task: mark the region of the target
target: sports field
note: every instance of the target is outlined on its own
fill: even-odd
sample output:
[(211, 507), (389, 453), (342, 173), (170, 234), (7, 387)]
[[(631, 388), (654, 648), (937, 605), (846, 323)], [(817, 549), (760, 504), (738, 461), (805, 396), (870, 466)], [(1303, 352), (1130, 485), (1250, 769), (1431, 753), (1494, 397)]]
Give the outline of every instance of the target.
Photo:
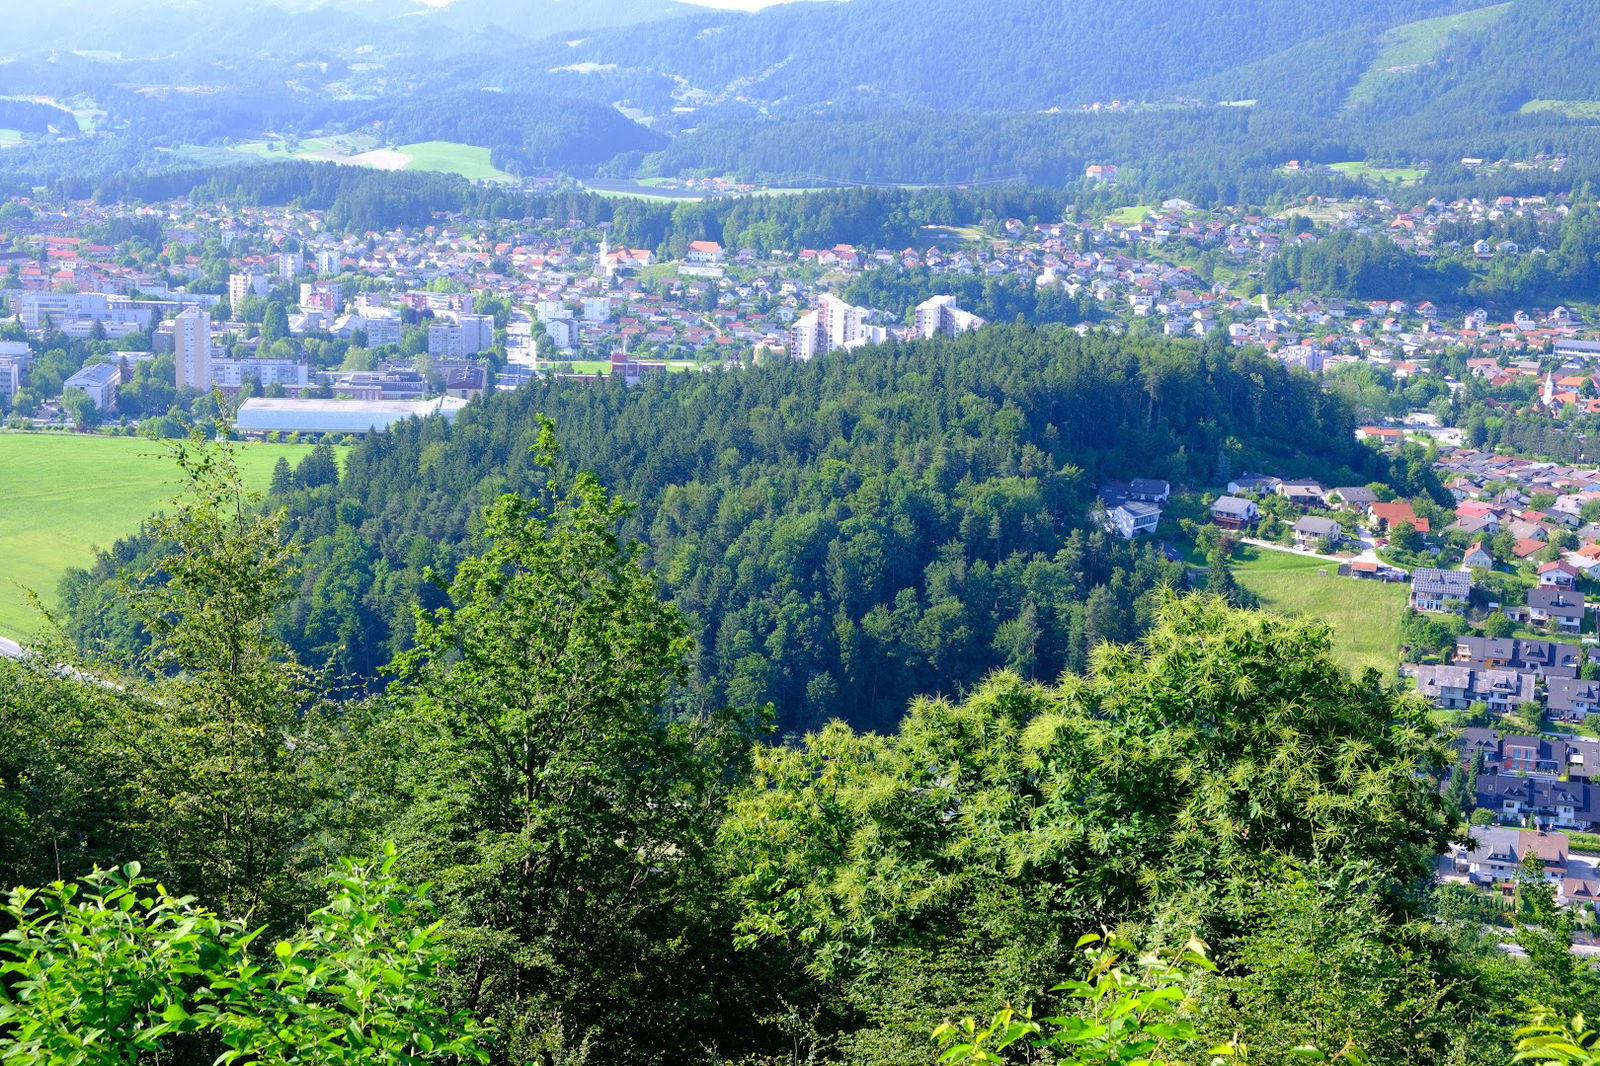
[[(0, 561), (0, 635), (26, 639), (40, 623), (25, 590), (36, 590), (47, 606), (55, 604), (57, 583), (67, 568), (91, 566), (95, 547), (110, 547), (118, 538), (136, 532), (142, 522), (175, 493), (180, 473), (160, 441), (80, 435), (0, 433)], [(252, 488), (266, 489), (276, 460), (284, 455), (293, 465), (310, 450), (308, 445), (242, 444), (238, 446), (241, 471)]]
[(1372, 665), (1388, 676), (1398, 664), (1401, 619), (1407, 601), (1407, 586), (1339, 577), (1336, 563), (1291, 553), (1248, 546), (1241, 549), (1235, 575), (1239, 583), (1258, 597), (1264, 609), (1291, 616), (1315, 616), (1333, 626), (1335, 651), (1340, 661), (1353, 672)]

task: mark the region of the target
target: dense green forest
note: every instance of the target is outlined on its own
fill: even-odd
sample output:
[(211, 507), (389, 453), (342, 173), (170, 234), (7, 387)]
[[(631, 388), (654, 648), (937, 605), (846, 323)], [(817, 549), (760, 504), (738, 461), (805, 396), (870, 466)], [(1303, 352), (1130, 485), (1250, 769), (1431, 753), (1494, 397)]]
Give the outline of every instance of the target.
[[(872, 0), (867, 3), (786, 5), (754, 15), (703, 12), (542, 42), (515, 13), (494, 29), (468, 10), (386, 21), (377, 52), (364, 58), (350, 49), (376, 26), (350, 12), (272, 16), (259, 7), (220, 21), (209, 15), (166, 30), (164, 57), (21, 54), (5, 68), (8, 92), (78, 100), (106, 111), (92, 137), (7, 150), (0, 166), (39, 181), (169, 173), (197, 157), (184, 148), (281, 133), (304, 136), (384, 127), (397, 139), (456, 139), (488, 147), (514, 173), (734, 175), (776, 183), (958, 183), (1010, 180), (1074, 189), (1087, 163), (1116, 162), (1123, 186), (1146, 200), (1178, 195), (1205, 205), (1256, 202), (1297, 194), (1347, 195), (1372, 183), (1336, 175), (1279, 172), (1286, 160), (1428, 163), (1430, 192), (1483, 181), (1458, 165), (1463, 157), (1521, 160), (1564, 154), (1568, 169), (1500, 175), (1510, 192), (1596, 176), (1597, 138), (1586, 109), (1600, 94), (1587, 56), (1599, 45), (1592, 20), (1574, 20), (1561, 0), (1513, 0), (1507, 5), (1421, 0), (1373, 8), (1343, 0), (1311, 10), (1286, 0), (1208, 0), (1173, 11), (1143, 2), (1121, 6), (1012, 0), (971, 13), (957, 1)], [(960, 21), (963, 48), (945, 47), (944, 25)], [(534, 5), (552, 25), (578, 15)], [(597, 26), (623, 21), (614, 9), (600, 5)], [(1075, 41), (1074, 62), (1059, 62), (1060, 40)], [(647, 115), (648, 129), (620, 115)], [(1090, 113), (1081, 104), (1120, 104)], [(181, 47), (194, 34), (206, 47)]]
[[(1264, 57), (1335, 31), (1355, 33), (1375, 20), (1392, 25), (1473, 5), (1444, 0), (1409, 0), (1384, 5), (1381, 16), (1356, 0), (1340, 0), (1311, 7), (1288, 0), (1204, 0), (1175, 9), (1156, 0), (1107, 5), (1085, 0), (1018, 0), (974, 7), (959, 0), (878, 0), (870, 4), (782, 6), (752, 16), (718, 15), (667, 21), (596, 35), (571, 48), (549, 43), (547, 53), (565, 63), (587, 61), (666, 70), (688, 77), (694, 85), (712, 90), (738, 82), (744, 95), (792, 110), (865, 98), (948, 111), (1022, 111), (1131, 97), (1166, 96), (1201, 77)], [(1068, 63), (1061, 62), (1060, 42), (1082, 42)], [(948, 28), (958, 25), (962, 47), (953, 47)]]
[(664, 145), (665, 138), (629, 120), (608, 104), (504, 92), (486, 93), (467, 90), (386, 103), (356, 121), (359, 126), (378, 124), (388, 142), (399, 144), (435, 140), (455, 141), (490, 148), (495, 166), (523, 175), (540, 170), (592, 166), (619, 154), (654, 150)]
[[(557, 420), (571, 460), (637, 504), (625, 528), (651, 546), (647, 557), (692, 628), (695, 680), (713, 701), (776, 705), (783, 732), (805, 731), (836, 717), (866, 728), (893, 728), (908, 689), (957, 694), (1001, 666), (1046, 679), (1084, 667), (1094, 644), (1133, 639), (1148, 626), (1160, 586), (1183, 584), (1183, 571), (1146, 544), (1131, 544), (1097, 530), (1088, 515), (1099, 479), (1145, 476), (1209, 485), (1221, 470), (1268, 469), (1361, 484), (1387, 475), (1387, 459), (1355, 442), (1352, 417), (1310, 378), (1220, 342), (1135, 341), (999, 326), (976, 334), (729, 372), (666, 377), (640, 386), (537, 384), (472, 405), (454, 422), (414, 421), (354, 446), (338, 484), (316, 484), (283, 494), (297, 538), (307, 545), (305, 573), (278, 632), (304, 658), (351, 682), (367, 681), (413, 638), (412, 608), (444, 603), (427, 570), (451, 574), (480, 528), (482, 505), (504, 490), (526, 491), (534, 475), (527, 453), (541, 413)], [(144, 640), (115, 591), (114, 574), (146, 549), (136, 541), (116, 546), (89, 574), (75, 573), (63, 584), (72, 630), (86, 646), (134, 647)]]
[(425, 612), (382, 697), (345, 699), (273, 634), (300, 558), (285, 511), (256, 509), (241, 489), (227, 448), (196, 437), (177, 452), (187, 487), (148, 531), (161, 548), (126, 575), (121, 594), (153, 638), (136, 659), (78, 658), (61, 646), (0, 670), (0, 882), (22, 885), (0, 908), (0, 1055), (13, 1062), (484, 1063), (927, 1064), (944, 1021), (949, 1062), (1203, 1062), (1223, 1053), (1277, 1066), (1304, 1060), (1452, 1064), (1593, 1061), (1583, 1036), (1565, 1058), (1540, 1040), (1574, 1040), (1565, 1019), (1600, 1006), (1596, 973), (1568, 948), (1574, 921), (1534, 866), (1521, 875), (1508, 910), (1432, 879), (1435, 854), (1465, 828), (1439, 791), (1454, 757), (1424, 704), (1371, 672), (1353, 679), (1332, 659), (1327, 626), (1235, 609), (1219, 598), (1154, 593), (1144, 642), (1097, 645), (1079, 672), (1045, 684), (1000, 670), (957, 699), (922, 697), (924, 677), (899, 682), (909, 709), (895, 732), (862, 732), (836, 721), (786, 745), (766, 742), (759, 708), (725, 706), (695, 679), (692, 619), (665, 601), (626, 535), (630, 509), (559, 451), (548, 423), (533, 424), (524, 492), (485, 499), (478, 537)]
[[(1431, 300), (1450, 307), (1481, 303), (1505, 311), (1530, 304), (1590, 301), (1600, 295), (1600, 218), (1587, 185), (1574, 194), (1574, 207), (1557, 225), (1543, 226), (1527, 218), (1506, 222), (1441, 227), (1436, 244), (1425, 256), (1401, 247), (1387, 236), (1336, 230), (1312, 244), (1287, 244), (1268, 264), (1263, 283), (1268, 292), (1283, 293), (1297, 288), (1309, 292), (1379, 300), (1403, 293), (1409, 301)], [(1493, 248), (1506, 241), (1523, 254), (1494, 255)], [(1480, 240), (1492, 250), (1481, 259), (1473, 250)]]
[(56, 107), (31, 101), (11, 100), (0, 100), (0, 128), (14, 129), (25, 133), (44, 134), (53, 130), (61, 134), (76, 134), (79, 129), (77, 120), (71, 113)]

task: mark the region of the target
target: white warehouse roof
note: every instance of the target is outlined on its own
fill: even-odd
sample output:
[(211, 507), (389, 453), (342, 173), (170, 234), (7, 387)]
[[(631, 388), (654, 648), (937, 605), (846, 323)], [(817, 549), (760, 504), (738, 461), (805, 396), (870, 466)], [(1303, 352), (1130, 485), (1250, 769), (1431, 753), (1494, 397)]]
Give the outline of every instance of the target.
[(414, 401), (281, 398), (254, 397), (243, 401), (237, 413), (234, 427), (241, 432), (364, 433), (385, 430), (395, 423), (414, 416), (423, 417), (438, 414), (450, 421), (469, 401), (454, 397), (444, 397)]

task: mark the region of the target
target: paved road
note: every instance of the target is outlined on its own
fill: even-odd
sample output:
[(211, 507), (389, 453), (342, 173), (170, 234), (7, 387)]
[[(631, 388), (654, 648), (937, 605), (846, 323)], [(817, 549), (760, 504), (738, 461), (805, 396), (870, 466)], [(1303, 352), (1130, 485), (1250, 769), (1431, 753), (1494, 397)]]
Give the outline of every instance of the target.
[(0, 636), (0, 656), (15, 658), (20, 658), (24, 655), (22, 647), (12, 640)]
[(1255, 538), (1245, 537), (1237, 539), (1242, 543), (1253, 545), (1261, 548), (1319, 559), (1338, 565), (1359, 561), (1381, 562), (1376, 555), (1373, 542), (1365, 539), (1360, 541), (1362, 550), (1358, 554), (1337, 556), (1320, 554), (1312, 550), (1283, 545)]

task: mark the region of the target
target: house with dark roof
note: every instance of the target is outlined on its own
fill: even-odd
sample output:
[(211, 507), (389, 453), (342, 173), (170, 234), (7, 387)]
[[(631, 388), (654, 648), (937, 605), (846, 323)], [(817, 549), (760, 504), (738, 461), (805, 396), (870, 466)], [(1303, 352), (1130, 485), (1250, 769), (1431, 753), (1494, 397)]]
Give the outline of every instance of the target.
[(1230, 495), (1250, 494), (1255, 495), (1265, 495), (1274, 493), (1281, 482), (1278, 478), (1268, 475), (1247, 472), (1231, 480), (1226, 487)]
[(1550, 678), (1547, 682), (1547, 708), (1550, 716), (1564, 720), (1579, 721), (1600, 710), (1600, 682), (1573, 677), (1569, 678)]
[(1542, 677), (1570, 678), (1577, 676), (1583, 660), (1583, 651), (1578, 645), (1544, 640), (1459, 636), (1456, 640), (1453, 662), (1482, 669), (1497, 669), (1506, 668), (1529, 672)]
[(1114, 532), (1127, 539), (1154, 533), (1160, 521), (1162, 509), (1154, 504), (1135, 500), (1128, 500), (1111, 507), (1106, 513), (1105, 525), (1108, 531)]
[(1452, 860), (1456, 873), (1478, 884), (1492, 884), (1515, 877), (1521, 870), (1524, 859), (1537, 856), (1544, 863), (1546, 880), (1558, 881), (1565, 877), (1568, 841), (1565, 834), (1496, 826), (1483, 826), (1473, 828), (1467, 843), (1452, 845)]
[(1416, 610), (1434, 613), (1460, 613), (1465, 611), (1472, 591), (1471, 574), (1463, 571), (1430, 568), (1417, 568), (1412, 575), (1410, 605)]
[(1554, 777), (1570, 775), (1582, 778), (1588, 776), (1580, 772), (1574, 774), (1574, 767), (1582, 765), (1581, 752), (1573, 745), (1561, 739), (1502, 733), (1494, 728), (1467, 727), (1458, 731), (1455, 743), (1461, 755), (1461, 766), (1469, 767), (1477, 756), (1483, 756), (1482, 770), (1489, 773), (1528, 774)]
[(1438, 665), (1420, 665), (1408, 668), (1414, 673), (1418, 692), (1439, 708), (1463, 709), (1478, 701), (1487, 704), (1491, 711), (1502, 712), (1515, 709), (1534, 700), (1536, 696), (1536, 680), (1532, 674), (1511, 670), (1479, 669), (1451, 664)]
[(1479, 807), (1492, 811), (1501, 821), (1520, 821), (1530, 817), (1538, 824), (1569, 829), (1589, 829), (1596, 821), (1593, 789), (1588, 783), (1539, 777), (1528, 777), (1486, 773), (1478, 775), (1476, 783), (1476, 802)]
[(1336, 543), (1344, 538), (1341, 524), (1335, 520), (1312, 516), (1307, 516), (1299, 519), (1292, 528), (1295, 544), (1302, 549), (1314, 547), (1319, 540), (1326, 538)]
[(1170, 485), (1167, 481), (1158, 479), (1134, 478), (1128, 485), (1127, 496), (1131, 499), (1157, 504), (1165, 504), (1170, 496)]
[(1493, 536), (1499, 532), (1499, 521), (1493, 514), (1459, 518), (1445, 529), (1466, 533), (1470, 536), (1488, 535)]
[(1326, 491), (1318, 481), (1307, 479), (1293, 479), (1280, 482), (1276, 487), (1277, 494), (1287, 498), (1291, 503), (1301, 506), (1316, 506), (1325, 503)]
[(1529, 620), (1533, 624), (1557, 628), (1564, 633), (1577, 633), (1581, 631), (1585, 607), (1583, 594), (1549, 586), (1529, 590), (1528, 597)]
[(1331, 490), (1332, 494), (1337, 495), (1346, 507), (1354, 510), (1361, 511), (1378, 501), (1376, 493), (1370, 488), (1363, 486), (1352, 486), (1348, 487), (1339, 487)]
[(1249, 529), (1259, 520), (1260, 514), (1259, 508), (1254, 501), (1238, 497), (1224, 495), (1212, 503), (1210, 512), (1212, 522), (1221, 528), (1234, 531)]

